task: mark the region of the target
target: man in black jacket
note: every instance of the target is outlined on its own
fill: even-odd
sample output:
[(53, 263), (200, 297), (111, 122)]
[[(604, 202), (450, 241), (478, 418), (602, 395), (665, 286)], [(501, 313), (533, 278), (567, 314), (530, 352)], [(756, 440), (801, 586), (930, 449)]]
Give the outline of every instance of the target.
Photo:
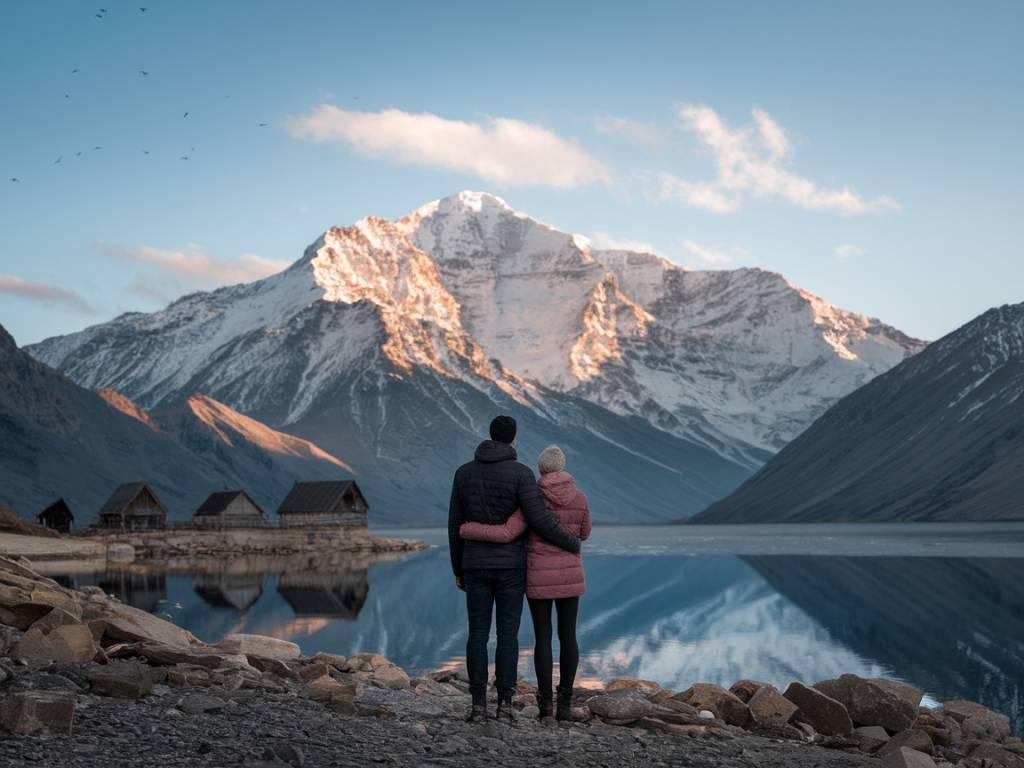
[(467, 645), (467, 664), (473, 705), (468, 720), (474, 722), (486, 721), (487, 651), (492, 611), (496, 606), (497, 642), (495, 661), (498, 695), (497, 719), (512, 722), (514, 718), (511, 702), (516, 686), (518, 659), (518, 636), (525, 586), (527, 557), (524, 536), (508, 544), (463, 540), (458, 533), (461, 524), (468, 521), (490, 524), (503, 524), (517, 509), (521, 509), (531, 529), (552, 544), (574, 553), (580, 550), (580, 541), (563, 529), (545, 505), (532, 470), (516, 460), (518, 455), (512, 445), (516, 435), (516, 421), (508, 416), (497, 416), (490, 425), (490, 438), (477, 447), (474, 460), (461, 466), (454, 475), (448, 523), (451, 561), (457, 587), (466, 591), (469, 634)]

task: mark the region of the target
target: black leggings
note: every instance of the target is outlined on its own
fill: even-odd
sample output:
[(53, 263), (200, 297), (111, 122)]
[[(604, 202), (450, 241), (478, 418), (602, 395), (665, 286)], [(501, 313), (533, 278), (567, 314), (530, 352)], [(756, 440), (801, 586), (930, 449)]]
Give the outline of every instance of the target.
[(558, 632), (560, 648), (560, 675), (559, 690), (567, 692), (572, 691), (579, 660), (579, 652), (576, 636), (576, 626), (579, 604), (579, 596), (554, 600), (528, 598), (534, 629), (535, 639), (534, 659), (539, 698), (552, 699), (553, 679), (552, 624), (552, 603), (557, 609)]

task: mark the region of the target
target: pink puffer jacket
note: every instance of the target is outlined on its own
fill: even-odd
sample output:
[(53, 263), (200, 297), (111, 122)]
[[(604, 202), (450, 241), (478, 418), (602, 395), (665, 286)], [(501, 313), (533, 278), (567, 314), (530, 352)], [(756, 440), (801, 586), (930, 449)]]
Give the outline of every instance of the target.
[[(557, 599), (585, 594), (585, 580), (581, 557), (549, 543), (531, 531), (527, 539), (528, 564), (527, 569), (527, 597), (537, 599)], [(587, 539), (592, 531), (588, 500), (584, 493), (577, 490), (574, 478), (568, 472), (556, 472), (541, 476), (538, 484), (548, 507), (564, 529), (583, 540)], [(527, 528), (525, 519), (518, 509), (504, 524), (495, 525), (467, 522), (460, 527), (460, 535), (466, 539), (507, 543), (519, 537)]]

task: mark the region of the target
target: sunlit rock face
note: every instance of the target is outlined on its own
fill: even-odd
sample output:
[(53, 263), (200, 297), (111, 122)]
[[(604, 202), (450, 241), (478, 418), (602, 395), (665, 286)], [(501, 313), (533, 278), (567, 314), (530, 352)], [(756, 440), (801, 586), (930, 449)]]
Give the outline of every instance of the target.
[(586, 238), (557, 231), (485, 193), (464, 192), (423, 206), (394, 222), (372, 217), (324, 232), (289, 269), (264, 280), (185, 296), (155, 314), (136, 313), (31, 347), (32, 353), (88, 388), (112, 387), (147, 409), (177, 404), (200, 392), (272, 427), (312, 441), (359, 472), (390, 521), (440, 520), (448, 498), (447, 477), (500, 410), (524, 422), (521, 446), (529, 461), (547, 442), (559, 442), (588, 460), (575, 466), (607, 500), (597, 519), (650, 520), (683, 517), (728, 492), (837, 399), (920, 349), (922, 344), (875, 320), (839, 310), (788, 283), (782, 276), (756, 269), (692, 273), (650, 254), (593, 249)]

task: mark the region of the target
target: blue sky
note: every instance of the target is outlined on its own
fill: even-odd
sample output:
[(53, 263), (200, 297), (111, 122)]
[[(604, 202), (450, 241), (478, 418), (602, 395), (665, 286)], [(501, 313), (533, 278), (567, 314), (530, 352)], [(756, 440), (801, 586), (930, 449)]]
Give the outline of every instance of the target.
[(519, 3), (162, 2), (102, 0), (94, 8), (82, 2), (29, 2), (6, 7), (0, 42), (0, 321), (22, 344), (85, 327), (129, 310), (151, 311), (181, 293), (263, 274), (295, 259), (326, 228), (373, 214), (391, 218), (462, 188), (492, 191), (536, 218), (605, 243), (641, 243), (693, 269), (756, 266), (773, 270), (840, 306), (880, 318), (919, 338), (935, 339), (993, 305), (1024, 300), (1023, 207), (1024, 5), (1017, 3)]

